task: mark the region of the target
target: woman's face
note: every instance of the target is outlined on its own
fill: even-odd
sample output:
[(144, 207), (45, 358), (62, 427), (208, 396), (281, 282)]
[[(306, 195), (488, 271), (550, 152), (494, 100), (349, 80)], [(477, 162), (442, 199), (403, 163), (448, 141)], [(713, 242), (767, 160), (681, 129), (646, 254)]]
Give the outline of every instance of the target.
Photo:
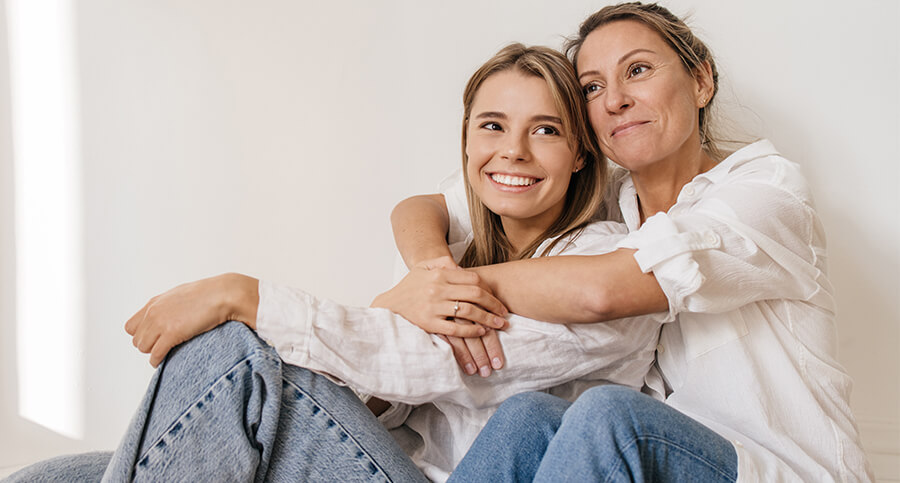
[(545, 80), (508, 69), (485, 79), (475, 95), (467, 125), (467, 175), (474, 191), (491, 211), (501, 216), (505, 221), (514, 220), (542, 230), (549, 226), (561, 215), (570, 179), (576, 166), (576, 157), (569, 143), (549, 88)]
[(705, 97), (711, 93), (705, 77), (701, 75), (698, 80), (688, 73), (676, 52), (654, 31), (640, 22), (632, 20), (619, 20), (600, 27), (587, 36), (577, 58), (579, 80), (587, 97), (590, 121), (605, 154), (618, 164), (636, 173), (665, 161), (675, 161), (700, 153), (699, 124), (699, 109), (705, 102)]

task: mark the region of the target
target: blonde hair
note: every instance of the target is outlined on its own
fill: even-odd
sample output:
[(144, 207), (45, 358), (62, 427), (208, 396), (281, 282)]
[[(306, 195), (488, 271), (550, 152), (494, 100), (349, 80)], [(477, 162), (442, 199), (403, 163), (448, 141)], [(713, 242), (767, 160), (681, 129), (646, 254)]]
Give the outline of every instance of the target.
[[(607, 179), (607, 165), (589, 123), (584, 98), (573, 67), (564, 55), (552, 49), (538, 46), (530, 47), (515, 43), (502, 49), (475, 72), (468, 81), (463, 96), (464, 114), (462, 128), (462, 150), (463, 170), (474, 238), (468, 247), (460, 263), (462, 267), (481, 266), (531, 257), (544, 240), (560, 235), (572, 234), (582, 229), (594, 216), (600, 208)], [(471, 187), (466, 168), (468, 161), (466, 152), (468, 123), (475, 96), (485, 80), (495, 74), (511, 70), (545, 80), (560, 114), (564, 131), (577, 159), (583, 160), (583, 168), (572, 175), (566, 195), (563, 211), (558, 219), (541, 235), (516, 254), (503, 229), (500, 217), (485, 206)], [(563, 236), (559, 236), (540, 256), (546, 255)]]
[(680, 58), (683, 65), (689, 74), (696, 77), (698, 70), (703, 70), (703, 64), (708, 63), (712, 72), (713, 92), (705, 106), (699, 109), (699, 128), (701, 144), (710, 156), (715, 159), (721, 159), (723, 155), (714, 138), (710, 125), (709, 114), (718, 89), (718, 71), (712, 54), (706, 45), (695, 35), (683, 20), (664, 7), (655, 3), (645, 4), (638, 2), (616, 4), (605, 7), (588, 17), (581, 25), (577, 34), (566, 42), (564, 50), (577, 68), (577, 56), (587, 36), (595, 30), (609, 23), (620, 20), (634, 20), (642, 23), (658, 33)]

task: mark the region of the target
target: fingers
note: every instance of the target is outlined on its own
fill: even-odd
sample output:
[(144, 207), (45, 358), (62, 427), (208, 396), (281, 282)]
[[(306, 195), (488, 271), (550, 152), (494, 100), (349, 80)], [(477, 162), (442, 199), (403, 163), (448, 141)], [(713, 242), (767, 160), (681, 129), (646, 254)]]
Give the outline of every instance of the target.
[(483, 335), (487, 332), (483, 326), (469, 323), (463, 324), (457, 323), (446, 318), (438, 318), (419, 325), (420, 328), (429, 333), (444, 336), (451, 336), (461, 338), (479, 337)]
[(492, 372), (490, 362), (485, 348), (481, 338), (466, 338), (468, 339), (463, 339), (476, 366), (481, 377), (486, 377), (490, 376)]
[[(458, 299), (458, 305), (459, 309), (455, 311), (455, 319), (468, 321), (477, 324), (496, 329), (504, 329), (507, 324), (506, 319), (489, 312), (480, 306), (472, 303), (463, 301), (465, 299), (461, 297)], [(454, 334), (461, 337), (465, 336)], [(457, 301), (453, 301), (454, 305)]]
[(494, 330), (488, 330), (486, 334), (481, 339), (488, 356), (492, 368), (499, 371), (505, 364), (505, 358), (499, 338), (498, 332)]
[(476, 372), (476, 367), (475, 362), (470, 353), (463, 339), (456, 337), (440, 335), (439, 337), (449, 344), (452, 349), (454, 357), (459, 365), (467, 375), (474, 375)]
[[(168, 353), (178, 342), (168, 337), (159, 337), (150, 351), (150, 365), (155, 368), (163, 361)], [(141, 352), (147, 352), (146, 350)]]

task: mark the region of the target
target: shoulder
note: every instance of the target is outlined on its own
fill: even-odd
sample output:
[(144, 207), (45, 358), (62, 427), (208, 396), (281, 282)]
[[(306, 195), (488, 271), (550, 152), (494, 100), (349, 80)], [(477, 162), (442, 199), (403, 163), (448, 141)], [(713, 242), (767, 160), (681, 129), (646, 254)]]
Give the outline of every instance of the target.
[(781, 193), (805, 204), (812, 204), (812, 195), (807, 181), (799, 165), (781, 155), (769, 141), (761, 140), (746, 146), (733, 153), (702, 177), (707, 179), (714, 187), (713, 191), (726, 190), (733, 186), (746, 185), (757, 185), (761, 190), (760, 195)]

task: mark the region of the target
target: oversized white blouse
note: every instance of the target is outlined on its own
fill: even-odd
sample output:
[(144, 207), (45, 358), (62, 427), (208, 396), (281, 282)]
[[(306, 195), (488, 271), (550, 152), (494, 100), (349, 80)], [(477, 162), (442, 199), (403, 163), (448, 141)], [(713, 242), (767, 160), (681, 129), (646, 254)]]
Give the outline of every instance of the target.
[[(500, 403), (516, 393), (542, 389), (572, 401), (583, 391), (598, 384), (615, 383), (639, 389), (653, 362), (662, 318), (661, 314), (631, 318), (603, 324), (560, 325), (541, 322), (514, 315), (509, 316), (509, 329), (499, 332), (507, 365), (487, 378), (466, 375), (458, 368), (449, 345), (436, 336), (430, 335), (387, 309), (348, 307), (287, 286), (260, 281), (257, 332), (274, 347), (285, 362), (316, 371), (360, 392), (398, 403), (380, 418), (410, 457), (432, 481), (445, 481)], [(561, 240), (550, 254), (594, 254), (612, 251), (628, 232), (622, 223), (604, 222), (589, 225), (578, 237)], [(459, 256), (466, 240), (450, 247)], [(536, 251), (542, 253), (549, 240)]]
[[(826, 276), (825, 235), (813, 205), (809, 188), (797, 165), (780, 156), (769, 141), (758, 141), (737, 151), (707, 172), (699, 175), (682, 188), (675, 206), (640, 223), (635, 187), (624, 169), (619, 172), (618, 206), (630, 233), (618, 246), (636, 249), (635, 258), (644, 272), (653, 272), (670, 302), (657, 351), (657, 363), (647, 376), (644, 390), (731, 440), (739, 457), (739, 481), (871, 481), (872, 475), (862, 449), (849, 403), (851, 380), (836, 359), (837, 343), (832, 288)], [(451, 216), (451, 235), (458, 236), (468, 230), (464, 195), (458, 186), (445, 194)]]

